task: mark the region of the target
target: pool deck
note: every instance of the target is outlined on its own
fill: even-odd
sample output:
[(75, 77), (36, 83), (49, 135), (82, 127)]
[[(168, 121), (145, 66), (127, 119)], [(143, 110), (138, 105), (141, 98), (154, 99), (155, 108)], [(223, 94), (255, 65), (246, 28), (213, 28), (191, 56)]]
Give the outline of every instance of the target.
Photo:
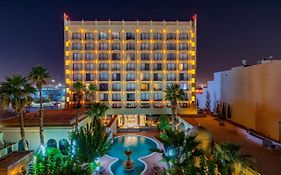
[[(162, 158), (161, 154), (157, 153), (153, 153), (153, 154), (149, 156), (142, 159), (147, 165), (147, 167), (146, 171), (142, 174), (147, 175), (151, 175), (152, 173), (151, 169), (155, 166), (165, 167), (166, 166), (164, 162), (160, 161), (162, 160)], [(154, 136), (157, 134), (159, 134), (159, 132), (153, 132), (149, 131), (150, 132), (127, 133), (119, 133), (116, 135), (114, 136), (131, 135), (140, 135), (145, 136), (151, 138), (159, 144), (160, 149), (163, 149), (163, 144), (157, 140)], [(110, 175), (109, 166), (114, 160), (114, 159), (108, 156), (105, 156), (101, 158), (102, 165), (107, 168), (105, 170), (103, 173), (103, 175)]]

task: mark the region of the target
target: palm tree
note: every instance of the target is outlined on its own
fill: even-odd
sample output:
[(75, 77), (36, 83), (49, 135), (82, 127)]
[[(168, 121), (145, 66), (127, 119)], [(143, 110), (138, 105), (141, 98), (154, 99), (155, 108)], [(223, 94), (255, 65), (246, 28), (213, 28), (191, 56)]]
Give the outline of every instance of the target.
[(95, 94), (95, 93), (98, 89), (97, 88), (94, 84), (90, 84), (87, 86), (87, 90), (86, 90), (88, 97), (89, 95), (91, 105), (93, 105)]
[(2, 82), (0, 88), (0, 94), (3, 100), (5, 100), (6, 107), (11, 106), (14, 110), (16, 114), (17, 117), (20, 118), (20, 128), (21, 138), (24, 150), (28, 150), (27, 145), (25, 138), (24, 121), (24, 113), (25, 107), (31, 104), (32, 99), (30, 95), (35, 93), (36, 92), (35, 88), (28, 83), (26, 78), (25, 78), (20, 75), (14, 75), (11, 77), (7, 77), (5, 82)]
[(77, 160), (80, 164), (82, 164), (89, 169), (91, 164), (98, 158), (103, 156), (104, 155), (109, 151), (111, 144), (110, 133), (106, 132), (104, 126), (97, 124), (98, 125), (93, 124), (92, 127), (81, 127), (80, 129), (76, 129), (72, 131), (70, 136), (72, 145), (71, 147), (71, 151), (73, 154), (73, 158)]
[(85, 85), (84, 85), (80, 82), (76, 82), (74, 83), (73, 84), (73, 92), (75, 93), (74, 95), (76, 99), (77, 103), (77, 110), (76, 123), (75, 125), (77, 128), (78, 124), (79, 117), (80, 115), (81, 101), (83, 97), (83, 94), (85, 90)]
[(87, 115), (85, 116), (92, 117), (93, 119), (93, 123), (95, 124), (99, 121), (100, 117), (102, 117), (105, 113), (108, 108), (108, 106), (103, 103), (93, 103), (91, 109), (89, 110), (85, 113)]
[(184, 93), (183, 89), (181, 89), (179, 84), (172, 83), (170, 86), (167, 86), (167, 90), (165, 91), (166, 95), (165, 96), (165, 100), (170, 102), (171, 103), (172, 117), (172, 127), (174, 131), (176, 129), (175, 122), (176, 114), (176, 110), (178, 102), (184, 100), (185, 93)]
[(44, 145), (43, 125), (44, 121), (43, 107), (42, 106), (43, 102), (42, 93), (42, 89), (43, 85), (45, 85), (47, 81), (50, 77), (50, 76), (47, 70), (43, 67), (39, 65), (37, 66), (32, 68), (32, 70), (29, 74), (28, 78), (33, 82), (31, 83), (36, 83), (37, 88), (39, 92), (40, 104), (39, 114), (40, 118), (40, 125), (39, 129), (40, 137), (40, 141), (41, 145)]

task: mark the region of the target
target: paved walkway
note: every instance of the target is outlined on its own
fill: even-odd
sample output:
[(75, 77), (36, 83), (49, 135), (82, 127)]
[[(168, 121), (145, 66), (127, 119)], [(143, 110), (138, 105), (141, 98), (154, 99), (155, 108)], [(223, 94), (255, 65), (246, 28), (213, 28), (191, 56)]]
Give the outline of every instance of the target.
[(242, 146), (241, 151), (242, 153), (251, 155), (254, 158), (255, 164), (256, 169), (264, 175), (280, 175), (281, 173), (281, 153), (264, 147), (247, 138), (246, 136), (238, 133), (235, 126), (231, 125), (232, 124), (225, 123), (225, 126), (219, 126), (217, 121), (212, 117), (210, 116), (205, 117), (207, 118), (196, 118), (192, 119), (194, 123), (195, 122), (209, 129), (213, 135), (213, 137), (217, 142), (224, 143), (233, 143), (238, 144)]

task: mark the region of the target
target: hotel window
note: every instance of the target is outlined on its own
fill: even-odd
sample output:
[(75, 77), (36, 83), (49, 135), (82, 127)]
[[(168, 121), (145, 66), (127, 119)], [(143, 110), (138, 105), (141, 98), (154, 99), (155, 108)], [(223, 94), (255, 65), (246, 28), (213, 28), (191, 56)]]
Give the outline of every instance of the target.
[(102, 81), (108, 81), (108, 73), (99, 73), (99, 80)]
[(149, 53), (141, 53), (141, 60), (144, 61), (149, 61)]
[(85, 43), (85, 50), (94, 50), (94, 43)]
[(85, 33), (85, 40), (94, 40), (94, 34), (92, 33)]
[(153, 76), (154, 79), (152, 80), (157, 81), (162, 81), (162, 74), (156, 73), (154, 73)]
[(102, 71), (107, 71), (108, 69), (108, 64), (106, 63), (99, 63), (99, 70)]
[(162, 59), (162, 53), (154, 53), (153, 56), (153, 60), (156, 61), (161, 61)]
[(112, 81), (121, 81), (121, 74), (119, 73), (113, 73), (112, 76)]
[(126, 81), (135, 81), (135, 73), (127, 73), (126, 76)]
[(167, 43), (167, 50), (176, 50), (176, 43)]
[(141, 50), (149, 50), (150, 48), (150, 44), (148, 43), (141, 43)]
[(111, 66), (111, 70), (113, 71), (117, 71), (121, 70), (121, 64), (119, 63), (113, 63)]
[(174, 63), (168, 63), (167, 66), (167, 70), (176, 70), (176, 64)]
[(150, 33), (141, 33), (141, 40), (150, 40)]
[(106, 43), (99, 43), (99, 50), (108, 50), (108, 44)]
[(141, 66), (141, 70), (144, 71), (149, 71), (150, 70), (150, 66), (149, 63), (142, 63)]
[(141, 83), (141, 91), (149, 91), (149, 83)]
[(80, 63), (73, 63), (73, 70), (75, 71), (82, 70), (82, 64)]
[(127, 91), (134, 91), (135, 89), (135, 83), (127, 83), (126, 88)]
[(153, 94), (154, 98), (154, 101), (162, 101), (162, 93), (155, 93)]
[(156, 91), (162, 91), (162, 83), (154, 83), (153, 86), (153, 90)]
[(74, 32), (73, 34), (72, 32), (72, 39), (75, 40), (81, 40), (82, 39), (81, 34), (81, 33)]
[(135, 50), (135, 43), (126, 43), (126, 50)]
[(148, 93), (141, 93), (141, 101), (149, 101), (150, 94)]
[(92, 63), (86, 63), (85, 66), (85, 70), (89, 71), (94, 70), (94, 64)]
[(120, 40), (120, 33), (118, 32), (112, 32), (111, 35), (112, 40)]
[(106, 93), (100, 93), (99, 96), (100, 101), (108, 101), (108, 94)]
[(188, 60), (188, 54), (186, 53), (180, 53), (179, 56), (179, 60)]
[(176, 79), (176, 74), (174, 73), (168, 73), (167, 76), (167, 81), (175, 81)]
[(112, 83), (112, 91), (121, 91), (121, 84), (119, 83)]
[(127, 101), (135, 101), (135, 93), (128, 93), (127, 96)]
[(153, 70), (156, 71), (161, 71), (162, 69), (162, 64), (160, 63), (154, 63), (153, 66)]
[(182, 81), (187, 81), (188, 79), (188, 74), (186, 73), (180, 73), (179, 76), (179, 80)]
[(167, 53), (167, 58), (168, 62), (170, 60), (176, 60), (176, 54), (174, 53)]
[(113, 43), (111, 47), (112, 47), (112, 50), (120, 50), (120, 43)]
[(135, 53), (127, 53), (126, 57), (128, 61), (129, 60), (134, 61), (135, 59)]
[(73, 76), (73, 81), (82, 81), (82, 75), (79, 73), (74, 73)]
[(108, 91), (108, 84), (106, 83), (103, 83), (99, 84), (99, 91)]
[(150, 74), (148, 73), (142, 73), (141, 76), (141, 81), (149, 81), (150, 79)]
[(183, 63), (179, 64), (179, 70), (183, 71), (184, 70), (188, 70), (188, 64), (186, 63)]
[(181, 40), (187, 40), (188, 38), (188, 34), (186, 33), (180, 33), (179, 38)]
[(153, 39), (156, 40), (162, 40), (162, 38), (163, 38), (161, 33), (154, 33), (153, 35)]
[(179, 46), (179, 50), (188, 50), (188, 44), (186, 43), (180, 43)]
[(120, 53), (112, 53), (112, 60), (121, 60), (120, 57)]
[(81, 60), (82, 58), (82, 57), (81, 53), (73, 53), (73, 60)]
[(94, 74), (90, 73), (86, 73), (85, 76), (86, 74), (85, 79), (85, 81), (94, 81)]
[(162, 50), (162, 43), (154, 43), (153, 46), (153, 50)]
[(127, 71), (131, 71), (135, 70), (135, 63), (127, 63), (126, 65), (126, 69)]
[(99, 40), (108, 40), (108, 34), (104, 32), (100, 32), (99, 35)]
[(112, 101), (121, 101), (121, 94), (119, 93), (113, 93), (112, 96)]
[(81, 43), (72, 43), (72, 50), (81, 50), (82, 48), (82, 47)]
[(126, 35), (126, 40), (135, 40), (135, 33), (131, 32), (127, 32)]
[(99, 60), (108, 60), (108, 54), (106, 53), (99, 53)]
[(176, 38), (176, 33), (168, 33), (167, 36), (167, 40), (175, 40)]
[(188, 90), (188, 84), (186, 83), (180, 83), (179, 86), (180, 84), (180, 89), (187, 90)]
[(90, 60), (94, 60), (94, 54), (92, 53), (86, 53), (85, 56), (85, 60), (89, 61)]

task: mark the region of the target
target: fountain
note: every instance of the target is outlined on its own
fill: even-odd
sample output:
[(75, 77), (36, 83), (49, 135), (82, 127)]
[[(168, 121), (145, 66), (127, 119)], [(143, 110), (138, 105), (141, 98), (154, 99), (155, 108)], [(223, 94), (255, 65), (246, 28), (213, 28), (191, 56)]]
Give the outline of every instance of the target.
[(122, 164), (123, 168), (128, 171), (133, 170), (135, 166), (134, 165), (134, 161), (130, 159), (131, 154), (132, 156), (133, 151), (129, 149), (128, 149), (124, 151), (125, 156), (127, 156), (127, 160), (124, 160)]

